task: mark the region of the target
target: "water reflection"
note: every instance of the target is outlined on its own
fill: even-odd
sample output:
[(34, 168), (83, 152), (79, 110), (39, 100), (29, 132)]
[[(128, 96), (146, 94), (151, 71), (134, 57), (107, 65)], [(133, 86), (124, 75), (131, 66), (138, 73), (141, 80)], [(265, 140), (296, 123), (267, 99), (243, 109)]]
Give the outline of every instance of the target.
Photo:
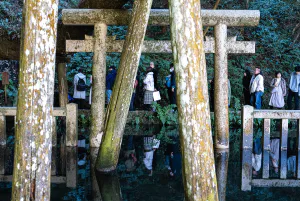
[(101, 194), (102, 201), (123, 201), (122, 196), (120, 184), (118, 176), (116, 172), (113, 172), (109, 174), (96, 174), (100, 192)]
[(226, 199), (226, 194), (227, 176), (228, 168), (229, 154), (229, 150), (227, 149), (216, 149), (215, 152), (216, 174), (217, 178), (218, 190), (219, 201), (225, 201)]

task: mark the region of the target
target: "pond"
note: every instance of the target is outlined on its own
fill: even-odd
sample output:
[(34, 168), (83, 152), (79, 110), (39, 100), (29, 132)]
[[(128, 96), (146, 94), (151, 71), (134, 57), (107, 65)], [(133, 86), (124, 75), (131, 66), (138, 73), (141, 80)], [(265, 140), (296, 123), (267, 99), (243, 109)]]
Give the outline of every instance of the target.
[[(55, 201), (66, 200), (74, 200), (78, 201), (93, 200), (101, 200), (100, 193), (103, 195), (103, 201), (113, 200), (114, 201), (122, 200), (127, 201), (163, 201), (167, 200), (172, 201), (184, 201), (184, 192), (182, 183), (180, 146), (178, 136), (178, 131), (176, 127), (165, 128), (149, 127), (127, 127), (123, 142), (116, 174), (112, 175), (96, 175), (92, 170), (91, 165), (93, 164), (97, 150), (89, 149), (88, 144), (83, 143), (88, 141), (83, 134), (79, 139), (79, 147), (66, 150), (62, 150), (59, 146), (53, 149), (56, 161), (54, 163), (56, 168), (53, 172), (56, 176), (56, 180), (60, 182), (59, 184), (52, 183), (51, 188), (51, 200)], [(219, 189), (220, 195), (224, 193), (223, 198), (229, 201), (252, 200), (272, 200), (286, 201), (299, 200), (300, 194), (299, 188), (264, 188), (252, 187), (252, 190), (247, 192), (241, 191), (241, 153), (240, 148), (241, 130), (231, 130), (230, 135), (230, 149), (229, 153), (221, 153), (217, 154), (216, 161), (218, 176), (218, 180), (223, 188)], [(13, 154), (13, 143), (0, 151), (0, 171), (5, 171), (6, 179), (12, 174)], [(9, 201), (11, 194), (11, 182), (0, 182), (0, 201)], [(77, 188), (67, 188), (65, 181), (72, 185), (77, 184)], [(154, 151), (149, 151), (149, 146), (158, 148)], [(152, 174), (145, 166), (154, 168)], [(223, 173), (228, 170), (227, 178)], [(159, 145), (154, 139), (160, 139)], [(145, 154), (147, 159), (143, 159)]]

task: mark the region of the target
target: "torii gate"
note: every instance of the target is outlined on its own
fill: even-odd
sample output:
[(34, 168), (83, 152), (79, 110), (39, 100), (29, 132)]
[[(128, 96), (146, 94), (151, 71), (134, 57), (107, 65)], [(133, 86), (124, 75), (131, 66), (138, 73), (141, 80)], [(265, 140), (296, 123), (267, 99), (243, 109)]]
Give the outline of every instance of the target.
[[(95, 26), (94, 33), (94, 38), (83, 40), (66, 40), (66, 52), (94, 52), (93, 67), (93, 86), (92, 109), (91, 113), (92, 119), (92, 126), (90, 140), (90, 147), (99, 147), (101, 140), (103, 130), (105, 98), (105, 94), (106, 52), (121, 52), (124, 41), (120, 40), (116, 40), (112, 37), (106, 37), (107, 25), (127, 25), (130, 19), (131, 12), (127, 10), (99, 9), (64, 9), (62, 20), (65, 25), (88, 25)], [(203, 26), (214, 26), (215, 38), (207, 37), (204, 45), (206, 53), (215, 53), (215, 82), (214, 86), (215, 96), (214, 106), (215, 110), (215, 126), (216, 148), (229, 148), (229, 125), (228, 102), (228, 80), (227, 53), (237, 54), (250, 53), (255, 53), (255, 41), (236, 41), (236, 37), (227, 37), (227, 26), (257, 26), (260, 18), (260, 12), (257, 10), (201, 10)], [(172, 53), (171, 45), (170, 41), (144, 41), (143, 53)], [(151, 12), (148, 25), (169, 25), (169, 10), (165, 9), (153, 9)]]

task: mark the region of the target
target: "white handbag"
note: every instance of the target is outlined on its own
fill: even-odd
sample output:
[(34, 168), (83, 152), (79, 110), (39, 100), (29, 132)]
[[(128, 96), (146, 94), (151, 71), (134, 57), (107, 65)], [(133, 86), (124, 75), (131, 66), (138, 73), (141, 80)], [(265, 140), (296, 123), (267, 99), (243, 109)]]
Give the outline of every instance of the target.
[(153, 91), (153, 97), (154, 101), (162, 100), (161, 99), (160, 92), (159, 91), (155, 91), (154, 93)]

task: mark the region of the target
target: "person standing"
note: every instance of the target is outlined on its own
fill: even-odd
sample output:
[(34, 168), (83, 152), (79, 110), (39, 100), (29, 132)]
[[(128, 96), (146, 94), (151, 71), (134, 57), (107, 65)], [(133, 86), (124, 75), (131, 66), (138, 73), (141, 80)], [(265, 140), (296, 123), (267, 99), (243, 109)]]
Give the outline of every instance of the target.
[(154, 80), (154, 85), (155, 91), (159, 91), (158, 78), (158, 70), (159, 69), (155, 68), (154, 62), (150, 62), (150, 66), (152, 69)]
[(244, 103), (246, 105), (250, 105), (250, 85), (251, 77), (251, 73), (247, 68), (244, 73), (243, 82), (243, 87)]
[(284, 102), (284, 96), (286, 96), (286, 82), (281, 76), (281, 74), (278, 70), (275, 74), (275, 78), (272, 79), (271, 84), (272, 90), (271, 94), (272, 93), (269, 104), (271, 107), (272, 108), (276, 108), (280, 109), (284, 107), (285, 103)]
[(289, 90), (287, 102), (289, 111), (290, 110), (292, 110), (292, 101), (294, 98), (294, 108), (295, 110), (299, 110), (299, 98), (300, 92), (299, 88), (300, 80), (300, 66), (296, 66), (295, 69), (295, 73), (294, 71), (291, 75), (289, 86)]
[(73, 95), (74, 101), (77, 105), (78, 103), (78, 109), (83, 109), (84, 105), (84, 103), (86, 96), (86, 76), (82, 73), (82, 69), (79, 69), (78, 72), (79, 73), (74, 76), (73, 84), (74, 86), (74, 93)]
[(172, 104), (176, 105), (176, 83), (175, 72), (173, 62), (171, 65), (170, 63), (170, 67), (171, 83), (171, 91), (170, 104)]
[(138, 85), (138, 81), (137, 76), (134, 84), (134, 89), (132, 95), (131, 101), (130, 104), (129, 111), (134, 111), (135, 107), (134, 109), (134, 103), (135, 99), (136, 89)]
[(106, 77), (106, 104), (109, 104), (111, 98), (113, 86), (115, 81), (117, 72), (116, 73), (116, 68), (114, 66), (110, 66)]
[(251, 105), (257, 109), (261, 109), (262, 105), (262, 96), (264, 92), (264, 79), (262, 75), (261, 74), (261, 70), (258, 66), (257, 68), (256, 66), (254, 74), (251, 79), (250, 84), (250, 92), (251, 96), (250, 101)]
[(148, 67), (147, 70), (147, 74), (143, 82), (144, 84), (145, 93), (144, 94), (144, 105), (146, 110), (151, 110), (151, 105), (154, 100), (153, 97), (153, 92), (155, 91), (154, 82), (153, 69), (150, 67)]

